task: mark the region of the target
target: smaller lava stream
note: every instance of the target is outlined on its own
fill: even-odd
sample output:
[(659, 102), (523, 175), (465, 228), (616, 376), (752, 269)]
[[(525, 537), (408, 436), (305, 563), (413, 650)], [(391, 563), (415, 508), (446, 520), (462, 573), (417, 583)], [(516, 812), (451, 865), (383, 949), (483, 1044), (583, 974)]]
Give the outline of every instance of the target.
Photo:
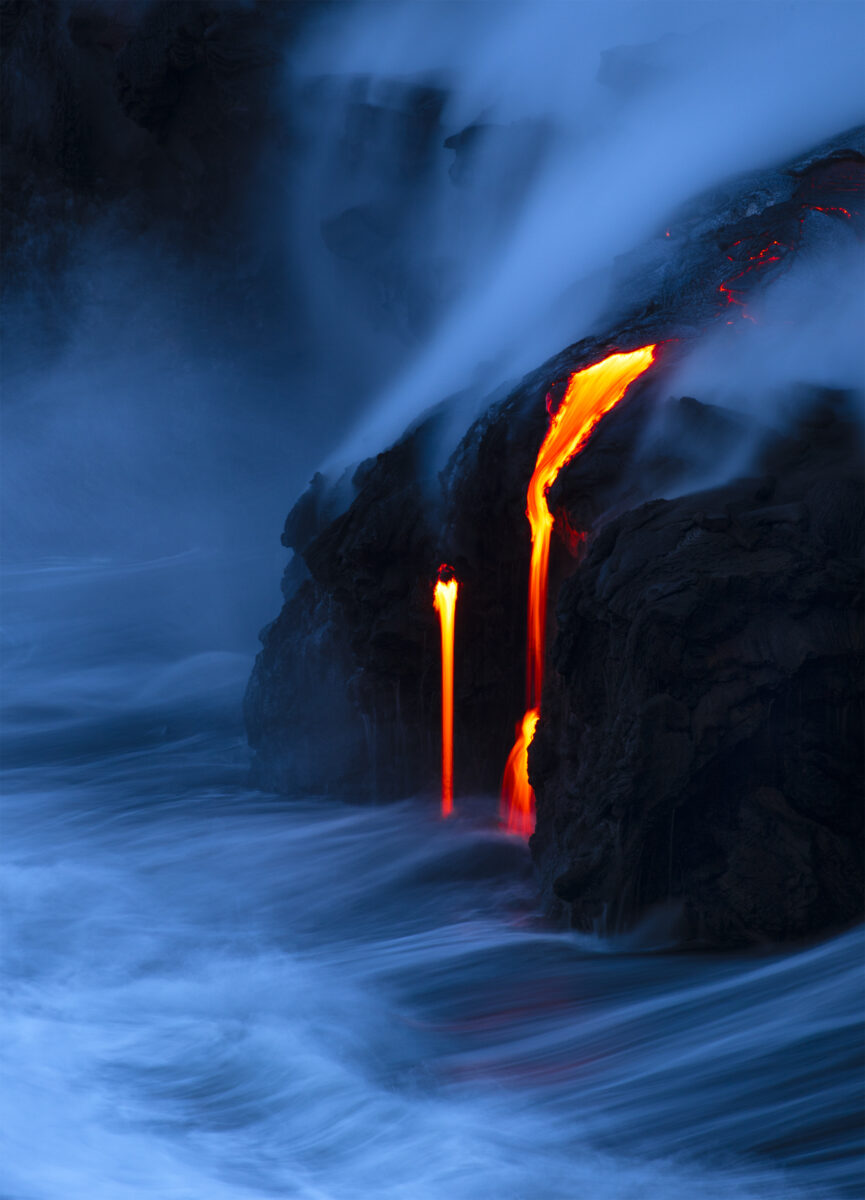
[(454, 665), (454, 629), (456, 605), (459, 585), (453, 570), (443, 563), (439, 568), (437, 581), (435, 585), (433, 605), (439, 616), (441, 629), (442, 709), (442, 817), (449, 817), (453, 811), (453, 726), (454, 720), (453, 697)]
[(538, 455), (527, 493), (527, 514), (531, 528), (532, 547), (529, 579), (526, 690), (527, 709), (517, 729), (517, 737), (506, 763), (502, 786), (502, 818), (509, 832), (528, 837), (534, 829), (535, 796), (528, 777), (528, 750), (539, 718), (545, 654), (548, 566), (550, 541), (554, 520), (547, 503), (547, 495), (562, 468), (582, 449), (600, 419), (621, 400), (630, 385), (653, 364), (657, 347), (653, 344), (627, 353), (614, 353), (599, 362), (572, 375), (561, 403), (553, 416)]

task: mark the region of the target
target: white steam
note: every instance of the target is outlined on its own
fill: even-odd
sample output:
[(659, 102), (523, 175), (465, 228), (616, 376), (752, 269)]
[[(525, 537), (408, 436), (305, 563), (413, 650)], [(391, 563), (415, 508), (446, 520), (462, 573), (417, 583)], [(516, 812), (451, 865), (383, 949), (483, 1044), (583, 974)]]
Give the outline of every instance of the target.
[[(798, 402), (808, 403), (810, 387), (826, 387), (851, 392), (851, 415), (863, 416), (863, 348), (865, 341), (865, 260), (851, 233), (848, 254), (836, 250), (798, 262), (763, 295), (748, 304), (749, 320), (738, 318), (703, 337), (677, 369), (670, 383), (671, 391), (747, 413), (772, 426), (781, 427), (794, 415)], [(831, 222), (838, 219), (815, 214), (811, 221)]]
[[(430, 404), (474, 381), (480, 364), (484, 392), (589, 332), (604, 300), (604, 281), (614, 259), (656, 232), (667, 213), (689, 196), (740, 171), (777, 163), (862, 120), (864, 93), (860, 57), (863, 9), (856, 4), (573, 4), (527, 1), (504, 4), (371, 3), (354, 7), (320, 29), (304, 49), (300, 66), (309, 78), (322, 75), (435, 81), (449, 89), (441, 121), (447, 138), (477, 121), (501, 127), (497, 150), (507, 158), (508, 133), (534, 124), (543, 151), (534, 161), (517, 209), (497, 222), (494, 203), (470, 229), (453, 215), (463, 204), (442, 162), (423, 219), (413, 226), (419, 255), (448, 279), (452, 294), (330, 460), (335, 467), (379, 450)], [(480, 164), (481, 176), (500, 178), (502, 161)], [(461, 270), (450, 261), (457, 246)], [(497, 236), (483, 236), (493, 222)]]

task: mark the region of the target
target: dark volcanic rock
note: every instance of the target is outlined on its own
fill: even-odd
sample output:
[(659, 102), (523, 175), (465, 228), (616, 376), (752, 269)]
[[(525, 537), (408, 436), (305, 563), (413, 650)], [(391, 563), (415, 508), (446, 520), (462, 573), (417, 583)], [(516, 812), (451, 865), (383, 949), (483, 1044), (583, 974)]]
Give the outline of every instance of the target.
[(495, 792), (524, 705), (525, 619), (529, 550), (525, 492), (549, 416), (571, 373), (615, 351), (662, 342), (657, 363), (604, 419), (549, 493), (557, 531), (551, 550), (547, 680), (529, 766), (538, 794), (538, 825), (531, 843), (547, 899), (580, 927), (626, 928), (656, 905), (676, 905), (684, 939), (719, 944), (801, 937), (841, 926), (861, 915), (862, 512), (861, 439), (835, 403), (794, 436), (780, 437), (751, 420), (690, 399), (668, 400), (667, 367), (711, 323), (740, 323), (745, 304), (778, 272), (829, 242), (859, 251), (864, 163), (860, 130), (780, 169), (749, 176), (695, 200), (653, 245), (619, 264), (620, 290), (603, 333), (568, 347), (488, 408), (469, 430), (439, 477), (430, 468), (439, 432), (454, 416), (447, 404), (335, 487), (318, 476), (287, 518), (284, 540), (296, 553), (284, 580), (286, 607), (264, 636), (247, 697), (247, 722), (259, 782), (284, 791), (337, 791), (356, 799), (436, 790), (438, 778), (439, 642), (431, 592), (438, 564), (448, 561), (462, 582), (457, 615), (455, 773), (458, 793)]
[(400, 796), (432, 776), (437, 752), (435, 711), (437, 693), (429, 675), (435, 671), (436, 622), (430, 601), (437, 551), (434, 530), (438, 527), (437, 485), (426, 473), (427, 442), (436, 432), (433, 417), (384, 453), (359, 467), (352, 482), (357, 495), (346, 511), (332, 520), (319, 475), (288, 517), (283, 542), (300, 551), (311, 577), (289, 596), (280, 617), (262, 633), (263, 646), (245, 699), (247, 726), (263, 781), (281, 790), (342, 791), (357, 799)]
[(774, 442), (762, 458), (763, 474), (713, 490), (645, 504), (607, 523), (593, 542), (585, 562), (560, 589), (552, 665), (529, 765), (539, 804), (533, 848), (549, 896), (564, 904), (575, 927), (611, 929), (626, 927), (654, 905), (673, 904), (681, 909), (681, 933), (690, 940), (724, 944), (800, 937), (851, 922), (861, 914), (863, 879), (862, 769), (863, 731), (863, 498), (859, 431), (829, 411), (791, 440)]

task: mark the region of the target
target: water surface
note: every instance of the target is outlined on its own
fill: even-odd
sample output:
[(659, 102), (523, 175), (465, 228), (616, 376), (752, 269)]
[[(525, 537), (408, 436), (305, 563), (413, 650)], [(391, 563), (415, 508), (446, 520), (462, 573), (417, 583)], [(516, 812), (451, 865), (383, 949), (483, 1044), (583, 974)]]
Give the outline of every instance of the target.
[(12, 1200), (257, 1200), (268, 1196), (317, 1200), (500, 1200), (857, 1197), (863, 1195), (858, 1112), (861, 1106), (861, 931), (781, 955), (686, 956), (651, 948), (651, 933), (613, 946), (549, 928), (538, 913), (526, 849), (496, 831), (482, 800), (446, 824), (423, 798), (372, 810), (315, 797), (279, 798), (250, 789), (238, 705), (251, 660), (245, 652), (189, 647), (188, 631), (142, 619), (143, 600), (197, 567), (193, 557), (159, 562), (53, 561), (10, 568), (4, 607), (5, 684), (3, 861), (4, 943), (0, 1194)]

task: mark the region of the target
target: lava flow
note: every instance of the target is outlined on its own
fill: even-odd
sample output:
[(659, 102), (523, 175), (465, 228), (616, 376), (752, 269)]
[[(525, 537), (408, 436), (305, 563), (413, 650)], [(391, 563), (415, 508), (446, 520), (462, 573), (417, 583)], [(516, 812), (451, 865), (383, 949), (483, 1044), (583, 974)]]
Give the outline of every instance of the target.
[(502, 814), (509, 832), (529, 836), (533, 830), (535, 799), (528, 777), (528, 751), (539, 717), (545, 653), (548, 566), (550, 541), (554, 520), (547, 503), (547, 495), (562, 468), (582, 449), (599, 420), (621, 400), (631, 383), (646, 371), (654, 361), (657, 345), (650, 345), (631, 352), (612, 354), (598, 363), (573, 374), (540, 449), (527, 494), (527, 514), (531, 528), (532, 546), (529, 581), (526, 686), (527, 709), (517, 730), (517, 737), (506, 764), (502, 786)]
[[(774, 238), (756, 253), (749, 256), (746, 263), (740, 271), (727, 279), (720, 284), (719, 290), (725, 297), (728, 304), (733, 304), (741, 307), (743, 318), (754, 322), (754, 318), (745, 311), (746, 306), (742, 290), (734, 286), (747, 275), (783, 261), (784, 255), (789, 248)], [(729, 262), (736, 262), (734, 256), (727, 254)], [(734, 248), (742, 244), (741, 239), (733, 244)]]
[(453, 812), (453, 692), (454, 670), (454, 626), (457, 597), (459, 584), (451, 568), (443, 564), (438, 570), (438, 580), (435, 585), (433, 605), (439, 616), (441, 628), (442, 716), (442, 817), (448, 817)]

